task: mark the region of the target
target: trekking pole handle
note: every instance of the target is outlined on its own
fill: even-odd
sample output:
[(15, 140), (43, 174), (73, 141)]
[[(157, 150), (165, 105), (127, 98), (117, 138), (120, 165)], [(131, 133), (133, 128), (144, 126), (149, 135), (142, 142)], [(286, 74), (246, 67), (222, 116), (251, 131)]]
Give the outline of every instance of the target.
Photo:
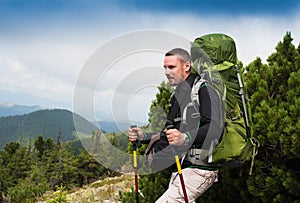
[[(131, 130), (132, 128), (136, 128), (138, 126), (136, 125), (132, 125), (130, 126)], [(136, 133), (137, 137), (137, 140), (139, 136), (138, 135), (137, 131), (133, 131)]]
[[(135, 132), (137, 136), (137, 140), (132, 142), (133, 144), (133, 149), (136, 150), (136, 144), (139, 137), (138, 133), (135, 131), (133, 132)], [(130, 128), (135, 128), (138, 126), (135, 125), (131, 125)]]
[(172, 129), (174, 129), (174, 125), (172, 124), (171, 124), (167, 126), (166, 127), (167, 130)]
[(161, 133), (163, 135), (161, 136), (166, 136), (165, 132), (163, 131), (165, 130), (173, 129), (174, 129), (174, 125), (172, 124), (168, 125), (164, 128), (164, 130), (163, 129)]

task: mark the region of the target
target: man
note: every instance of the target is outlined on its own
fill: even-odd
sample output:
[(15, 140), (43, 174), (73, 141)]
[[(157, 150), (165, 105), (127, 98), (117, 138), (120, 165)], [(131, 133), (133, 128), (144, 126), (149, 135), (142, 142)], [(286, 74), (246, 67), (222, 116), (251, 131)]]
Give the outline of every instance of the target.
[[(166, 123), (166, 127), (171, 124), (174, 127), (170, 129), (164, 129), (163, 131), (167, 138), (168, 144), (182, 152), (182, 148), (188, 150), (188, 156), (185, 157), (182, 164), (182, 172), (184, 179), (186, 191), (188, 196), (189, 202), (193, 202), (217, 181), (218, 168), (209, 165), (199, 157), (202, 151), (209, 151), (213, 142), (221, 137), (223, 126), (223, 121), (222, 104), (218, 95), (214, 88), (207, 83), (203, 83), (198, 91), (199, 101), (199, 105), (191, 105), (191, 93), (194, 83), (199, 80), (200, 76), (196, 74), (191, 73), (191, 58), (188, 52), (180, 48), (177, 48), (170, 51), (165, 54), (164, 63), (165, 74), (169, 82), (173, 86), (177, 86), (171, 99), (170, 109)], [(173, 172), (171, 178), (167, 191), (156, 201), (157, 203), (176, 202), (184, 202), (184, 197), (180, 180), (177, 172)], [(144, 134), (139, 128), (128, 129), (129, 141), (136, 141), (138, 135), (140, 140), (148, 140), (149, 135)], [(194, 153), (191, 158), (191, 150), (197, 151), (197, 162)]]

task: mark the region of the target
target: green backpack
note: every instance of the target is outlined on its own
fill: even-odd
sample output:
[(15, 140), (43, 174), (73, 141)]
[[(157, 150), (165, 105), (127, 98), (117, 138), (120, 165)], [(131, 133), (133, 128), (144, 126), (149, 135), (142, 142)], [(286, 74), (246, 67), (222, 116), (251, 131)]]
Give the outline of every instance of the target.
[[(223, 34), (209, 34), (195, 39), (192, 43), (191, 48), (191, 55), (193, 64), (192, 68), (192, 72), (201, 75), (207, 74), (211, 84), (218, 92), (224, 103), (226, 111), (224, 130), (221, 142), (214, 147), (210, 156), (207, 161), (208, 163), (221, 165), (224, 166), (239, 166), (249, 160), (253, 160), (257, 152), (257, 148), (259, 144), (256, 139), (252, 136), (249, 103), (245, 95), (243, 88), (243, 82), (239, 73), (239, 69), (237, 65), (237, 58), (235, 42), (231, 37)], [(202, 84), (197, 84), (192, 88), (199, 88)], [(191, 98), (195, 98), (195, 95), (191, 95)], [(252, 162), (250, 172), (251, 173), (253, 162)], [(191, 94), (198, 91), (193, 90)]]

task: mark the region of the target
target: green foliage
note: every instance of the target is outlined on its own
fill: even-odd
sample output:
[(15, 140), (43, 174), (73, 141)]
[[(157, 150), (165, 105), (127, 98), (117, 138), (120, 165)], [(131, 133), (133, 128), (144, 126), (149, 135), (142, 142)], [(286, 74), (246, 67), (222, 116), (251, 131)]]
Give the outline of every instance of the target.
[(212, 187), (201, 196), (198, 198), (197, 203), (202, 203), (209, 202), (220, 203), (232, 201), (237, 202), (259, 202), (258, 198), (253, 197), (248, 191), (246, 181), (248, 177), (249, 165), (246, 165), (240, 168), (224, 168), (220, 169), (219, 173), (218, 182), (214, 183)]
[(48, 201), (46, 202), (49, 203), (66, 203), (68, 202), (66, 197), (67, 193), (66, 188), (61, 185), (59, 188), (57, 185), (57, 190), (53, 195), (54, 197)]
[(299, 140), (300, 132), (300, 123), (299, 119), (300, 115), (300, 85), (300, 59), (299, 46), (297, 50), (292, 43), (291, 33), (287, 33), (284, 37), (283, 41), (279, 42), (276, 48), (276, 52), (269, 56), (267, 65), (262, 64), (261, 60), (258, 58), (246, 67), (247, 72), (246, 77), (248, 91), (251, 96), (251, 105), (253, 117), (253, 130), (254, 134), (262, 145), (256, 158), (254, 175), (248, 178), (247, 183), (249, 191), (253, 196), (257, 197), (263, 202), (292, 202), (293, 200), (300, 199), (299, 190), (300, 192), (300, 168), (299, 164), (300, 158), (300, 144)]
[(124, 203), (132, 203), (136, 201), (136, 196), (134, 188), (133, 189), (132, 187), (131, 192), (127, 192), (121, 193), (121, 192), (119, 193), (121, 201)]
[[(33, 202), (43, 195), (45, 191), (49, 190), (49, 186), (47, 184), (46, 180), (42, 178), (34, 176), (35, 175), (30, 175), (24, 179), (19, 179), (17, 183), (14, 187), (10, 187), (7, 192), (13, 202)], [(42, 175), (44, 174), (39, 174)]]
[(86, 152), (83, 149), (79, 154), (75, 155), (72, 150), (66, 150), (70, 148), (70, 142), (66, 143), (67, 149), (64, 144), (58, 140), (55, 144), (52, 138), (45, 138), (40, 136), (34, 140), (34, 145), (22, 146), (18, 143), (13, 142), (6, 145), (2, 151), (0, 151), (0, 193), (2, 194), (0, 197), (0, 202), (35, 202), (39, 198), (47, 191), (54, 190), (59, 186), (63, 184), (66, 190), (75, 187), (79, 187), (97, 180), (101, 177), (105, 177), (109, 175), (115, 175), (97, 162)]

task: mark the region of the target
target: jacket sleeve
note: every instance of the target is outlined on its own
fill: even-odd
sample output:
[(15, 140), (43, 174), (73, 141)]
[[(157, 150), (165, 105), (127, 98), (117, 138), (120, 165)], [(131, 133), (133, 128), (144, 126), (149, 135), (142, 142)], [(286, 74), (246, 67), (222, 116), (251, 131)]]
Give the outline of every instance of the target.
[(198, 117), (198, 128), (193, 129), (189, 132), (193, 140), (192, 145), (197, 148), (205, 149), (209, 149), (213, 141), (219, 141), (221, 137), (223, 131), (224, 121), (224, 111), (223, 104), (218, 94), (214, 88), (208, 85), (203, 87), (199, 91), (199, 101), (200, 123)]

